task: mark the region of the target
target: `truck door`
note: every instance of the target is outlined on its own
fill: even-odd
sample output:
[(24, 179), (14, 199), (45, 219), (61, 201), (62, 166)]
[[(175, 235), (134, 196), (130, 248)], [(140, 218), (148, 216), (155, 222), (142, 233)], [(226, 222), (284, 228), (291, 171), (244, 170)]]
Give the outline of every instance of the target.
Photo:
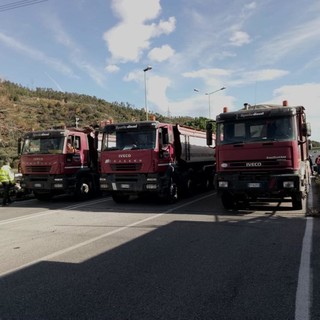
[(169, 141), (168, 128), (164, 127), (160, 128), (159, 129), (159, 158), (166, 161), (170, 160), (170, 145)]
[(66, 157), (68, 169), (69, 168), (78, 169), (83, 166), (83, 158), (81, 142), (81, 137), (77, 135), (69, 135), (67, 138), (67, 159)]
[(173, 162), (174, 161), (173, 156), (174, 158), (173, 152), (173, 148), (172, 144), (173, 136), (172, 132), (170, 132), (170, 128), (166, 127), (161, 127), (163, 128), (159, 128), (158, 138), (159, 144), (159, 169), (163, 171), (169, 170), (168, 169), (169, 164)]

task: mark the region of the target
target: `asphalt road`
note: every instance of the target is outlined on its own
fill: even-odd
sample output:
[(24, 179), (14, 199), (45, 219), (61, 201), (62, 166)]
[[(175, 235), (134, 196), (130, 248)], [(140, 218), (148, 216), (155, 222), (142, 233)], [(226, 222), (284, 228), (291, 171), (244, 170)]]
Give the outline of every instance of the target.
[[(150, 201), (134, 201), (124, 204), (116, 204), (108, 197), (77, 203), (65, 196), (44, 204), (36, 200), (18, 201), (9, 207), (0, 207), (0, 319), (31, 319), (102, 319), (107, 320), (200, 319), (293, 319), (297, 320), (320, 319), (320, 252), (319, 247), (320, 223), (317, 217), (306, 216), (303, 211), (290, 211), (290, 203), (260, 205), (238, 212), (224, 211), (214, 192), (200, 194), (172, 205), (155, 204)], [(318, 203), (317, 191), (310, 201), (315, 214)]]

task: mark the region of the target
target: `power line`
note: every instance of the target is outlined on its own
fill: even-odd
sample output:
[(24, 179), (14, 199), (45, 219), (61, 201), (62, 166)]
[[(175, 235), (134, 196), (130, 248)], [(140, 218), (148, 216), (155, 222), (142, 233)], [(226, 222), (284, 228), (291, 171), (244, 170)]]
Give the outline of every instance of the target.
[(22, 0), (20, 1), (16, 1), (8, 4), (0, 5), (0, 12), (2, 12), (19, 8), (36, 4), (47, 1), (49, 0)]

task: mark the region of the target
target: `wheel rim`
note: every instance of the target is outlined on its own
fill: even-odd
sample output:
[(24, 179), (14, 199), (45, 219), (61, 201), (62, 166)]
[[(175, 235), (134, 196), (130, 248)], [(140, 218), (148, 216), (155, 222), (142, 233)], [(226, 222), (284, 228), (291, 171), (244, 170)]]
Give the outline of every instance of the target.
[(170, 186), (170, 194), (172, 199), (177, 199), (177, 187), (175, 183), (172, 183)]
[(83, 183), (81, 186), (80, 190), (82, 194), (89, 194), (90, 190), (90, 188), (88, 184), (87, 183)]

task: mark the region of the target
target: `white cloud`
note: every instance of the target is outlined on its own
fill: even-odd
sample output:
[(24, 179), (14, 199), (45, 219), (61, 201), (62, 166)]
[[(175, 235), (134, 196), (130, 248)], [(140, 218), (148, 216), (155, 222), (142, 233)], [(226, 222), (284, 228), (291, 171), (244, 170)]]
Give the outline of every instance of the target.
[(121, 62), (123, 63), (131, 61), (138, 62), (144, 50), (148, 49), (150, 45), (150, 40), (152, 32), (152, 27), (141, 24), (125, 24), (123, 23), (113, 28), (104, 34), (104, 38), (108, 44), (108, 48), (111, 54), (113, 61)]
[(239, 71), (234, 74), (233, 80), (229, 81), (230, 85), (235, 86), (243, 86), (254, 82), (269, 81), (278, 79), (285, 76), (289, 74), (289, 72), (285, 70), (279, 69), (261, 69), (263, 70), (258, 70), (245, 72), (243, 71)]
[(231, 76), (232, 77), (228, 80), (228, 84), (233, 87), (242, 86), (248, 85), (248, 84), (256, 82), (269, 81), (278, 79), (283, 77), (289, 74), (289, 71), (280, 69), (263, 69), (259, 70), (249, 71), (237, 70), (230, 72)]
[(159, 48), (155, 48), (150, 51), (148, 55), (148, 58), (152, 61), (154, 61), (161, 62), (166, 60), (173, 56), (175, 52), (169, 45), (165, 45)]
[(167, 21), (160, 20), (159, 24), (158, 24), (157, 28), (154, 29), (154, 36), (158, 36), (162, 34), (169, 34), (173, 32), (175, 28), (176, 23), (176, 19), (174, 17), (170, 17)]
[[(180, 116), (203, 117), (209, 117), (209, 107), (208, 96), (204, 95), (199, 95), (193, 94), (193, 96), (178, 102), (173, 101), (169, 101), (168, 104), (170, 112), (172, 116)], [(215, 118), (217, 114), (221, 113), (224, 106), (232, 106), (235, 99), (231, 96), (225, 95), (225, 91), (221, 91), (216, 95), (212, 95), (210, 101), (210, 109), (211, 117)], [(167, 108), (164, 112), (169, 109)]]
[(132, 81), (136, 81), (134, 82), (141, 83), (142, 85), (143, 77), (143, 71), (141, 70), (135, 70), (131, 72), (126, 75), (123, 80), (127, 82)]
[(317, 57), (307, 62), (305, 66), (306, 69), (311, 68), (309, 69), (314, 68), (315, 68), (319, 69), (320, 65), (320, 57)]
[(246, 9), (251, 10), (255, 9), (257, 5), (256, 2), (252, 2), (245, 5), (245, 7)]
[(105, 70), (110, 73), (114, 73), (118, 71), (119, 71), (119, 67), (116, 65), (109, 65), (107, 66), (106, 66)]
[[(189, 97), (181, 101), (174, 101), (169, 99), (167, 95), (167, 91), (171, 85), (171, 81), (169, 78), (156, 76), (153, 76), (148, 78), (148, 90), (147, 101), (149, 112), (157, 112), (164, 115), (170, 112), (171, 116), (192, 116), (196, 117), (203, 116), (208, 117), (208, 100), (204, 95), (198, 96), (193, 95), (191, 98)], [(217, 105), (220, 100), (216, 100), (214, 105)]]
[[(114, 61), (123, 63), (131, 61), (136, 62), (140, 59), (144, 51), (150, 48), (152, 38), (157, 37), (163, 34), (170, 34), (175, 28), (175, 18), (171, 17), (166, 21), (160, 20), (159, 24), (147, 24), (146, 21), (157, 18), (161, 11), (160, 0), (139, 0), (135, 1), (127, 0), (113, 0), (112, 7), (114, 11), (120, 19), (119, 24), (104, 33), (103, 37), (107, 44), (109, 52), (111, 53), (111, 60)], [(137, 8), (143, 8), (143, 10), (137, 10)]]
[[(152, 76), (148, 76), (147, 89), (148, 95), (147, 93), (149, 111), (154, 111), (164, 115), (170, 112), (171, 116), (177, 116), (208, 117), (208, 96), (201, 94), (196, 94), (190, 90), (190, 95), (183, 100), (175, 101), (169, 98), (167, 92), (172, 85), (172, 81), (168, 77)], [(211, 115), (214, 116), (222, 111), (222, 106), (230, 106), (233, 104), (234, 98), (230, 96), (225, 96), (223, 90), (222, 93), (211, 96)], [(138, 74), (131, 75), (131, 79), (137, 80), (136, 76)]]
[(112, 0), (112, 10), (119, 18), (125, 22), (138, 22), (138, 23), (149, 20), (155, 19), (159, 15), (161, 11), (160, 0), (134, 0), (136, 1), (128, 0)]
[(235, 31), (231, 36), (229, 39), (231, 45), (236, 46), (241, 46), (245, 44), (247, 44), (251, 42), (250, 36), (245, 32), (241, 31)]
[(297, 106), (300, 105), (305, 107), (307, 117), (307, 121), (311, 123), (312, 133), (311, 139), (313, 140), (320, 141), (320, 128), (319, 124), (320, 120), (319, 108), (320, 98), (320, 83), (303, 83), (305, 84), (293, 85), (289, 85), (283, 86), (273, 91), (274, 97), (271, 101), (267, 101), (266, 103), (272, 103), (281, 104), (282, 100), (287, 100), (289, 105)]
[(231, 70), (216, 68), (211, 68), (207, 69), (202, 69), (194, 71), (188, 72), (183, 73), (182, 76), (188, 78), (200, 79), (201, 82), (204, 82), (204, 85), (196, 89), (203, 93), (206, 92), (210, 92), (222, 87), (226, 86), (227, 81), (232, 74), (233, 73)]
[[(204, 94), (196, 94), (190, 89), (190, 95), (183, 100), (175, 101), (169, 98), (167, 90), (172, 86), (172, 81), (167, 77), (163, 77), (155, 75), (150, 72), (147, 79), (147, 101), (149, 112), (157, 112), (164, 115), (169, 111), (172, 116), (188, 116), (199, 117), (201, 116), (208, 117), (208, 98)], [(212, 103), (211, 114), (214, 116), (222, 111), (222, 106), (232, 106), (234, 99), (233, 97), (224, 95), (225, 90), (211, 98)], [(204, 69), (196, 72), (191, 72), (187, 76), (196, 77), (203, 77), (206, 75), (219, 74), (224, 75), (229, 73), (225, 70), (221, 69)], [(124, 79), (124, 81), (134, 81), (140, 84), (141, 88), (144, 88), (143, 73), (141, 70), (136, 70), (129, 73)], [(223, 86), (220, 83), (211, 88), (219, 88)]]
[(257, 50), (257, 55), (261, 61), (266, 62), (270, 64), (274, 63), (284, 58), (289, 55), (296, 54), (300, 55), (303, 50), (308, 50), (318, 44), (318, 40), (320, 36), (320, 18), (318, 17), (315, 19), (293, 27), (288, 31), (280, 35), (275, 37), (269, 41), (264, 43), (264, 45)]
[(237, 54), (233, 52), (227, 51), (221, 51), (223, 52), (219, 52), (219, 54), (216, 59), (220, 60), (224, 60), (226, 58), (233, 58), (237, 56)]
[(181, 75), (184, 77), (197, 79), (198, 78), (205, 83), (205, 89), (199, 90), (201, 91), (210, 90), (224, 86), (228, 86), (232, 87), (243, 86), (255, 82), (269, 81), (278, 79), (285, 76), (289, 74), (288, 70), (276, 69), (265, 69), (250, 71), (237, 70), (216, 68), (212, 68), (208, 69), (202, 69), (190, 72), (186, 72)]
[(241, 9), (237, 6), (228, 16), (228, 20), (232, 23), (228, 26), (226, 21), (224, 21), (225, 26), (225, 30), (230, 34), (229, 39), (229, 44), (232, 46), (240, 47), (251, 42), (251, 36), (246, 32), (242, 31), (245, 25), (247, 25), (250, 18), (256, 11), (257, 6), (256, 2), (252, 2), (242, 6)]
[(285, 70), (277, 69), (261, 69), (263, 70), (252, 71), (244, 73), (244, 77), (254, 79), (254, 81), (268, 81), (277, 79), (289, 74), (289, 72)]
[(207, 69), (201, 69), (196, 71), (186, 72), (182, 74), (184, 77), (193, 78), (201, 78), (205, 79), (210, 77), (219, 76), (226, 76), (230, 75), (230, 71), (225, 69), (214, 68), (211, 68)]
[(148, 101), (149, 101), (158, 107), (158, 110), (154, 110), (157, 111), (161, 111), (161, 113), (165, 113), (168, 107), (169, 103), (166, 93), (166, 92), (168, 88), (171, 84), (171, 80), (169, 78), (157, 76), (150, 76), (148, 80), (147, 86), (148, 86), (147, 90), (148, 94)]

